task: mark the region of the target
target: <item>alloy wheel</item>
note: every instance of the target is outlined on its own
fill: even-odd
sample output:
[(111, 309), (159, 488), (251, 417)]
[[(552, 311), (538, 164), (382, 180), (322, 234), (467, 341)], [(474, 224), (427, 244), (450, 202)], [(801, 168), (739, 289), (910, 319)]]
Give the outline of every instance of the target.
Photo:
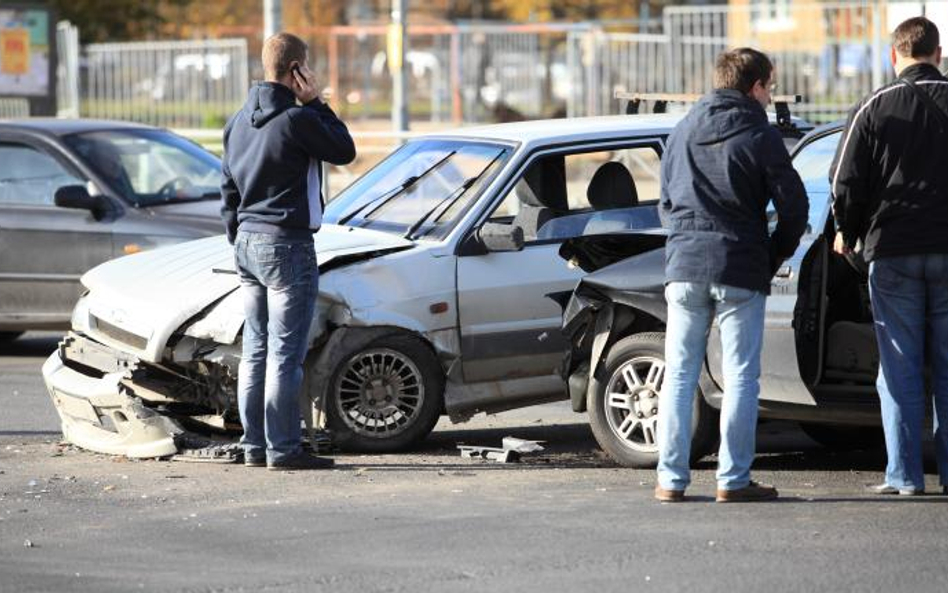
[(376, 437), (390, 437), (405, 431), (418, 416), (425, 399), (425, 391), (423, 377), (417, 365), (405, 355), (392, 349), (380, 348), (360, 352), (348, 360), (338, 379), (336, 399), (341, 418), (355, 433)]
[(655, 357), (642, 356), (630, 359), (616, 369), (608, 383), (605, 401), (605, 414), (609, 427), (622, 441), (626, 446), (641, 452), (654, 453), (658, 451), (657, 433), (659, 396), (664, 378), (665, 362)]

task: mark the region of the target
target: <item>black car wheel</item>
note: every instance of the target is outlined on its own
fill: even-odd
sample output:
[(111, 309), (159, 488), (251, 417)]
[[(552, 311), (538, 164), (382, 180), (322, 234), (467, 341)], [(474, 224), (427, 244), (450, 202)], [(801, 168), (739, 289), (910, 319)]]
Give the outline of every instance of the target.
[(405, 449), (426, 437), (437, 422), (443, 406), (444, 376), (440, 364), (432, 350), (417, 338), (406, 335), (386, 335), (343, 356), (342, 362), (333, 373), (326, 407), (328, 426), (332, 432), (334, 442), (343, 450), (367, 452), (391, 452)]
[(881, 427), (873, 426), (856, 426), (810, 423), (801, 423), (800, 425), (804, 433), (813, 440), (825, 448), (836, 451), (871, 450), (884, 446), (884, 434)]
[[(658, 461), (657, 424), (661, 390), (665, 372), (664, 333), (644, 333), (627, 337), (617, 342), (609, 351), (603, 373), (604, 378), (589, 395), (587, 403), (591, 427), (599, 444), (610, 457), (623, 466), (639, 468), (654, 468)], [(716, 413), (696, 391), (692, 427), (692, 461), (696, 461), (712, 450), (717, 436)]]

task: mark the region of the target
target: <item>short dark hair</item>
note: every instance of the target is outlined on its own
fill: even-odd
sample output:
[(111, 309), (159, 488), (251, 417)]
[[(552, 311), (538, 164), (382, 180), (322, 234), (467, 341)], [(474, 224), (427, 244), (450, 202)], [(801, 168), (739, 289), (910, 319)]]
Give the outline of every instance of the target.
[(939, 32), (937, 27), (932, 21), (922, 16), (907, 19), (897, 26), (892, 35), (892, 44), (898, 54), (904, 57), (920, 58), (932, 56), (940, 45)]
[(263, 45), (262, 59), (265, 75), (269, 80), (278, 79), (288, 74), (292, 63), (297, 62), (301, 65), (306, 61), (308, 45), (297, 36), (284, 32), (280, 32), (268, 38)]
[(765, 54), (752, 48), (743, 47), (722, 52), (716, 60), (714, 80), (714, 88), (719, 89), (728, 89), (737, 90), (745, 94), (749, 93), (756, 82), (760, 81), (765, 84), (769, 82), (773, 71), (773, 64)]

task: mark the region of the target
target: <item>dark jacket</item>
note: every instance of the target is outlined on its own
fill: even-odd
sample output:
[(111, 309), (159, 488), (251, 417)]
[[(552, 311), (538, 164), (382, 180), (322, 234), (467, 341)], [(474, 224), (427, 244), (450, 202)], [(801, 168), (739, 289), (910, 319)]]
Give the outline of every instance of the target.
[(900, 77), (913, 81), (918, 89), (931, 97), (936, 105), (929, 106), (901, 79), (879, 89), (859, 103), (851, 112), (830, 173), (830, 182), (834, 198), (833, 209), (837, 227), (851, 248), (860, 237), (864, 240), (864, 256), (867, 261), (890, 256), (948, 252), (948, 126), (942, 124), (934, 108), (942, 109), (948, 119), (948, 81), (933, 65), (917, 64), (904, 69)]
[(229, 241), (233, 243), (238, 229), (268, 233), (289, 238), (307, 238), (320, 226), (322, 217), (321, 174), (322, 160), (334, 164), (347, 164), (355, 158), (354, 143), (346, 127), (327, 106), (318, 99), (298, 107), (293, 91), (278, 83), (263, 82), (251, 88), (247, 102), (227, 123), (224, 130), (224, 154), (222, 170), (222, 213)]
[[(793, 168), (781, 135), (769, 122), (765, 111), (758, 102), (735, 90), (716, 90), (700, 99), (669, 136), (661, 170), (662, 186), (659, 213), (669, 233), (666, 251), (666, 281), (711, 282), (750, 289), (769, 294), (770, 281), (779, 264), (794, 252), (807, 225), (808, 203), (802, 180)], [(766, 209), (770, 200), (774, 203), (778, 217), (776, 229), (769, 236)]]

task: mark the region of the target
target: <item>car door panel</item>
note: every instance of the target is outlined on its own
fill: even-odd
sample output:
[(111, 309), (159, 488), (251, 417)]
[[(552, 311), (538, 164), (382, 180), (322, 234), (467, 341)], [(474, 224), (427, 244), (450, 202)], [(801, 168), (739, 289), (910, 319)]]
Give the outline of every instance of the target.
[(458, 294), (464, 377), (467, 382), (509, 379), (554, 374), (565, 349), (565, 342), (560, 333), (561, 308), (546, 294), (572, 290), (582, 275), (582, 270), (571, 269), (557, 255), (560, 242), (524, 246), (523, 251), (490, 253), (484, 255), (460, 257), (458, 261)]
[(38, 170), (36, 179), (30, 179), (29, 172), (19, 168), (10, 172), (4, 191), (0, 191), (0, 327), (15, 328), (67, 327), (72, 308), (81, 290), (79, 278), (85, 271), (113, 256), (109, 221), (97, 221), (88, 210), (61, 208), (53, 205), (53, 193), (58, 186), (85, 182), (78, 174), (63, 165), (48, 148), (39, 143), (0, 136), (0, 144), (12, 147), (22, 155), (24, 166), (39, 162), (38, 168), (60, 169), (53, 178), (44, 179), (38, 175), (49, 173)]
[[(761, 357), (760, 400), (805, 405), (817, 405), (803, 377), (797, 355), (797, 346), (794, 319), (802, 264), (811, 251), (819, 252), (825, 249), (825, 242), (819, 235), (807, 234), (801, 240), (800, 245), (792, 257), (784, 262), (778, 276), (771, 281), (771, 293), (767, 300), (765, 312), (764, 335)], [(723, 388), (722, 357), (719, 326), (713, 323), (707, 351), (710, 373), (717, 384)]]

